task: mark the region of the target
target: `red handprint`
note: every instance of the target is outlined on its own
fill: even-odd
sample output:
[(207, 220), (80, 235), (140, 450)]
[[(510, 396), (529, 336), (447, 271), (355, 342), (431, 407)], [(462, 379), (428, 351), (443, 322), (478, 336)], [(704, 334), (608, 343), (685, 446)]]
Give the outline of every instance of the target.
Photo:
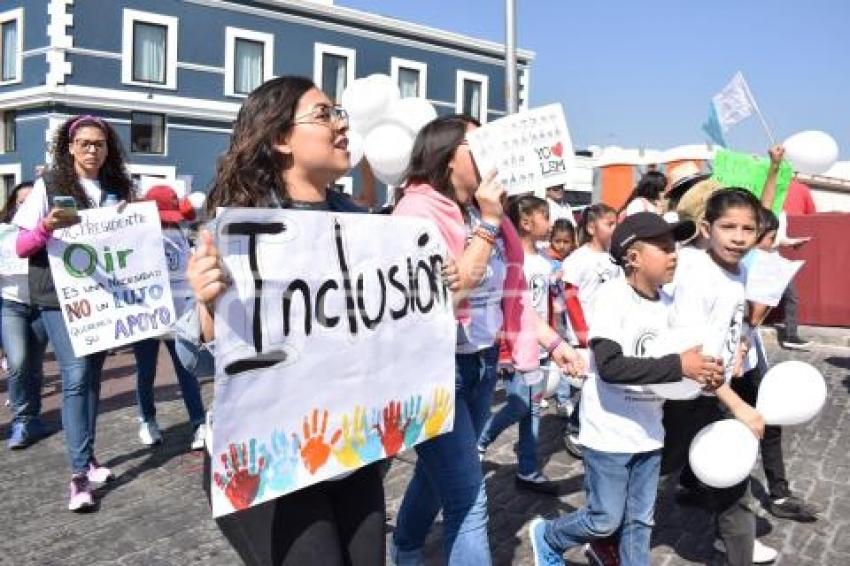
[(327, 462), (331, 452), (331, 445), (325, 442), (324, 437), (326, 432), (328, 416), (328, 410), (324, 410), (320, 429), (318, 425), (318, 409), (314, 409), (312, 415), (312, 429), (308, 424), (308, 420), (305, 416), (303, 425), (304, 441), (301, 451), (301, 456), (305, 466), (312, 475)]
[(229, 452), (223, 453), (220, 457), (225, 469), (225, 474), (214, 472), (214, 480), (217, 486), (224, 491), (225, 495), (236, 510), (241, 510), (250, 506), (257, 494), (260, 481), (260, 474), (265, 466), (265, 458), (256, 459), (256, 440), (252, 439), (249, 443), (250, 451), (244, 442), (240, 446), (229, 444)]
[(390, 457), (399, 452), (403, 445), (404, 439), (404, 428), (401, 427), (401, 403), (397, 401), (391, 401), (383, 410), (383, 429), (379, 424), (377, 427), (386, 456)]

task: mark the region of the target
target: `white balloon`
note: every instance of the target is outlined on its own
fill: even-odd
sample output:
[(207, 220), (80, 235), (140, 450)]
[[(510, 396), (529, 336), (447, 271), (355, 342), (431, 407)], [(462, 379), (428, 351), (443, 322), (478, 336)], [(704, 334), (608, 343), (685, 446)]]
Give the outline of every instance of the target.
[(767, 424), (787, 426), (805, 423), (819, 413), (826, 401), (827, 390), (825, 381), (821, 373), (810, 364), (795, 360), (779, 363), (767, 371), (760, 384), (756, 406)]
[(659, 397), (669, 400), (687, 400), (696, 398), (700, 395), (701, 387), (699, 383), (688, 378), (683, 377), (681, 381), (661, 384), (647, 385), (648, 388)]
[(363, 137), (359, 132), (350, 129), (347, 134), (348, 140), (348, 149), (350, 157), (350, 165), (352, 169), (358, 165), (364, 156), (364, 145), (365, 145)]
[(787, 138), (783, 144), (785, 151), (785, 157), (797, 172), (812, 175), (817, 175), (826, 172), (838, 159), (839, 149), (835, 140), (827, 133), (815, 130), (810, 130), (797, 133)]
[(397, 186), (402, 180), (403, 175), (408, 165), (413, 144), (413, 137), (407, 129), (394, 122), (381, 122), (370, 130), (365, 139), (365, 155), (376, 177), (385, 184)]
[(364, 135), (383, 117), (385, 116), (393, 102), (399, 99), (400, 95), (398, 88), (389, 76), (383, 75), (371, 75), (367, 77), (354, 80), (344, 91), (341, 98), (341, 103), (350, 115), (349, 129), (355, 130)]
[(390, 109), (389, 115), (390, 119), (398, 122), (408, 128), (414, 136), (427, 124), (437, 117), (437, 113), (432, 104), (424, 98), (403, 98), (394, 102)]
[(691, 444), (689, 451), (689, 462), (694, 473), (704, 484), (718, 488), (731, 487), (745, 480), (755, 464), (758, 450), (758, 439), (747, 426), (735, 419), (727, 419), (711, 423), (698, 432)]
[(206, 199), (207, 194), (196, 190), (195, 192), (193, 192), (187, 197), (193, 208), (198, 209), (204, 206)]

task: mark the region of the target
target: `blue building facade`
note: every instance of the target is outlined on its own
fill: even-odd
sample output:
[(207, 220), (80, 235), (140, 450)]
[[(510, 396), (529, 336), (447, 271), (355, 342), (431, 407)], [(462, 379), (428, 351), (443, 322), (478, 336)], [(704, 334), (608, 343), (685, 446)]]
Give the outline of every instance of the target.
[[(3, 0), (0, 9), (0, 190), (35, 175), (38, 167), (50, 161), (49, 142), (56, 127), (73, 114), (90, 113), (103, 117), (117, 129), (126, 149), (129, 171), (135, 176), (175, 177), (191, 176), (193, 190), (206, 190), (214, 175), (216, 159), (227, 148), (232, 123), (246, 94), (270, 77), (293, 74), (310, 77), (335, 100), (353, 79), (376, 73), (390, 74), (398, 83), (403, 96), (421, 96), (432, 102), (439, 113), (468, 112), (486, 121), (505, 115), (504, 46), (410, 23), (333, 5), (330, 0)], [(533, 52), (518, 52), (520, 107), (526, 105)], [(354, 173), (340, 182), (347, 191), (358, 184)]]

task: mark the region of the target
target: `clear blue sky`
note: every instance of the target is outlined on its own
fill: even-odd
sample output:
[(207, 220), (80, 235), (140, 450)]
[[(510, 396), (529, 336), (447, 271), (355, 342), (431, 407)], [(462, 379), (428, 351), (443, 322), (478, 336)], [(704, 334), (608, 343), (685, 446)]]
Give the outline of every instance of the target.
[[(727, 83), (738, 69), (744, 73), (756, 100), (778, 141), (801, 130), (818, 129), (830, 133), (839, 144), (841, 159), (850, 159), (850, 8), (850, 0), (783, 0), (761, 1), (735, 0), (691, 1), (671, 0), (518, 0), (518, 46), (537, 52), (531, 76), (531, 105), (562, 101), (576, 148), (597, 144), (664, 149), (676, 145), (706, 141), (699, 127), (708, 113), (710, 98)], [(499, 42), (504, 42), (504, 2), (500, 0), (336, 0), (336, 4)], [(726, 136), (734, 149), (763, 153), (769, 143), (756, 117), (735, 126)]]

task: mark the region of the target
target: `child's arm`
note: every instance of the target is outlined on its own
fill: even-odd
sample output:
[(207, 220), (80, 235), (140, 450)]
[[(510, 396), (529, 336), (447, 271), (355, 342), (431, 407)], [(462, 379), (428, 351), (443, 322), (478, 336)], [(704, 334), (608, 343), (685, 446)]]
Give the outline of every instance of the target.
[(740, 421), (748, 427), (758, 438), (762, 438), (764, 434), (765, 424), (763, 416), (754, 408), (741, 399), (731, 388), (727, 382), (714, 391), (720, 401), (726, 406), (736, 419)]
[(772, 210), (776, 192), (776, 186), (777, 178), (784, 153), (784, 148), (780, 145), (775, 145), (769, 149), (770, 164), (767, 177), (764, 184), (761, 199), (761, 204), (766, 208)]
[(644, 385), (666, 383), (680, 381), (683, 375), (704, 385), (709, 384), (713, 374), (722, 373), (722, 366), (708, 357), (702, 356), (699, 347), (695, 347), (679, 354), (669, 354), (658, 358), (625, 356), (620, 345), (615, 341), (604, 338), (593, 338), (590, 343), (599, 376), (605, 382), (621, 385)]

